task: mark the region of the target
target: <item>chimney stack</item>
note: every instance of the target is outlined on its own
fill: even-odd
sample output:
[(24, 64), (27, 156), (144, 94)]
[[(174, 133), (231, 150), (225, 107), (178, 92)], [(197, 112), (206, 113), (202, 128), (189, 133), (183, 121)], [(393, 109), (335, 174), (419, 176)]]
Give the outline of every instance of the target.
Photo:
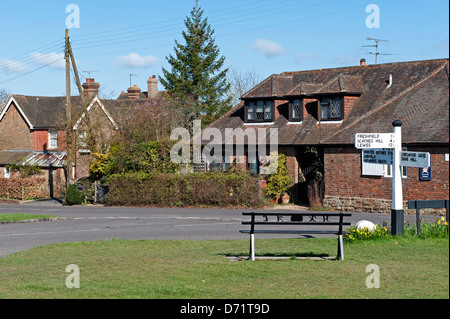
[(158, 80), (156, 77), (156, 75), (151, 76), (153, 77), (149, 77), (148, 81), (147, 79), (148, 89), (148, 98), (152, 98), (156, 96), (158, 92)]
[(87, 78), (86, 81), (82, 86), (84, 90), (84, 95), (86, 99), (90, 99), (98, 95), (100, 84), (96, 82), (94, 78)]
[(141, 89), (135, 85), (127, 89), (128, 95), (128, 99), (139, 99), (140, 97), (140, 95)]
[(366, 65), (366, 60), (367, 59), (364, 58), (360, 59), (360, 65)]

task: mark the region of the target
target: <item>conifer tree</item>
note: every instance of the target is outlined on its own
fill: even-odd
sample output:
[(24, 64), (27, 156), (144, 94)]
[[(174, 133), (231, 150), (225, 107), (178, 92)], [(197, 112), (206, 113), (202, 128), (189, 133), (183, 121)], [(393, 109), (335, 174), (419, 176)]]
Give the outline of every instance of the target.
[(215, 43), (214, 35), (214, 31), (203, 16), (204, 11), (198, 6), (198, 0), (196, 0), (196, 5), (191, 11), (190, 16), (186, 16), (185, 23), (187, 30), (182, 32), (183, 37), (186, 43), (184, 45), (175, 40), (175, 55), (169, 55), (166, 59), (171, 66), (171, 70), (162, 69), (164, 76), (159, 78), (168, 93), (179, 96), (188, 96), (194, 100), (195, 110), (197, 117), (201, 114), (213, 119), (225, 113), (231, 106), (231, 98), (226, 94), (229, 89), (230, 85), (227, 80), (226, 76), (228, 69), (221, 70), (226, 59), (220, 55), (219, 50)]

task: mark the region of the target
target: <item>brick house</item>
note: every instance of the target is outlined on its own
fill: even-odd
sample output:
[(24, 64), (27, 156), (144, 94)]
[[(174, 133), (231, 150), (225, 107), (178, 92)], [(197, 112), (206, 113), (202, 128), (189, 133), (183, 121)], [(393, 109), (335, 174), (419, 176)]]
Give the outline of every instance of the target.
[[(40, 188), (34, 184), (44, 183), (47, 195), (58, 197), (64, 195), (66, 176), (66, 157), (67, 151), (66, 128), (67, 123), (66, 108), (66, 96), (54, 97), (11, 95), (0, 114), (0, 186), (5, 194), (0, 189), (0, 197), (5, 197), (7, 185), (18, 175), (8, 169), (7, 165), (16, 164), (39, 166), (43, 170), (44, 174), (36, 176), (34, 181), (29, 181), (35, 189)], [(107, 143), (109, 138), (118, 128), (116, 121), (129, 107), (140, 101), (143, 102), (158, 94), (157, 86), (158, 82), (154, 75), (147, 80), (148, 92), (141, 92), (137, 86), (130, 87), (127, 94), (122, 93), (117, 100), (100, 99), (98, 95), (100, 84), (90, 78), (82, 85), (86, 103), (84, 107), (79, 96), (71, 97), (73, 127), (76, 137), (74, 147), (74, 158), (73, 176), (75, 180), (89, 175), (89, 164), (92, 158), (91, 151), (85, 141), (88, 134), (95, 135), (95, 141), (99, 147), (108, 147)], [(35, 197), (30, 193), (27, 197)], [(38, 197), (42, 197), (41, 190)]]
[[(324, 196), (324, 205), (336, 210), (379, 212), (389, 212), (391, 208), (391, 166), (362, 163), (362, 151), (354, 146), (355, 133), (393, 133), (392, 122), (397, 119), (402, 120), (403, 141), (402, 147), (409, 151), (429, 152), (431, 156), (431, 180), (420, 181), (419, 168), (408, 167), (403, 169), (403, 185), (404, 201), (416, 199), (447, 199), (449, 194), (449, 59), (444, 59), (368, 65), (363, 58), (358, 66), (291, 72), (272, 75), (242, 96), (242, 102), (208, 127), (220, 130), (224, 137), (227, 129), (261, 129), (267, 133), (263, 139), (269, 144), (268, 129), (278, 129), (278, 151), (287, 155), (287, 163), (293, 182), (293, 196), (298, 203), (307, 201), (307, 184), (311, 170), (311, 158), (305, 155), (312, 146), (316, 149), (323, 164)], [(255, 165), (250, 164), (249, 158), (243, 159), (244, 167), (260, 174), (266, 154), (258, 154)], [(203, 138), (203, 144), (211, 143), (210, 139)], [(223, 144), (237, 142), (221, 140)]]

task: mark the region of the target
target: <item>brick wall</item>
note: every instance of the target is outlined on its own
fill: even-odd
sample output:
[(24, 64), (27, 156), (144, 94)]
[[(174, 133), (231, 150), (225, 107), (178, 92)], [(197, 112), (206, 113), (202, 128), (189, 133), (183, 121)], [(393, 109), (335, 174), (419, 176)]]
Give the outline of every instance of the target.
[(274, 112), (275, 118), (274, 117), (275, 121), (280, 115), (283, 111), (288, 109), (288, 105), (289, 101), (285, 100), (275, 100), (274, 103)]
[(28, 150), (33, 149), (33, 138), (28, 126), (23, 118), (15, 106), (12, 103), (11, 105), (0, 123), (0, 150), (11, 149), (19, 149)]
[(289, 174), (291, 177), (292, 184), (298, 183), (298, 163), (296, 155), (296, 151), (294, 147), (287, 147), (279, 146), (279, 150), (278, 148), (279, 153), (282, 153), (286, 155), (286, 165), (289, 171)]
[(66, 139), (66, 132), (62, 130), (58, 130), (57, 135), (58, 133), (58, 147), (55, 149), (50, 149), (49, 146), (49, 130), (47, 129), (38, 129), (33, 131), (33, 149), (37, 151), (66, 151), (67, 146)]
[[(346, 203), (351, 203), (353, 209), (360, 211), (371, 211), (376, 210), (377, 201), (384, 212), (387, 200), (388, 204), (392, 198), (392, 178), (373, 176), (362, 176), (361, 159), (361, 151), (351, 146), (347, 147), (329, 147), (324, 149), (325, 183), (325, 191), (326, 203), (336, 209), (341, 209), (342, 207), (333, 207), (341, 198), (341, 205), (345, 206), (343, 200), (344, 198)], [(406, 148), (410, 151), (429, 152), (431, 156), (431, 181), (419, 181), (419, 168), (408, 167), (407, 178), (403, 180), (403, 198), (405, 202), (411, 200), (448, 199), (449, 193), (449, 162), (445, 160), (445, 154), (448, 153), (448, 147), (429, 146), (419, 147), (410, 147)], [(354, 204), (357, 199), (365, 199), (359, 203)], [(367, 202), (372, 202), (368, 207)]]
[(347, 118), (350, 111), (351, 110), (358, 99), (360, 97), (356, 96), (345, 96), (344, 99), (344, 120)]

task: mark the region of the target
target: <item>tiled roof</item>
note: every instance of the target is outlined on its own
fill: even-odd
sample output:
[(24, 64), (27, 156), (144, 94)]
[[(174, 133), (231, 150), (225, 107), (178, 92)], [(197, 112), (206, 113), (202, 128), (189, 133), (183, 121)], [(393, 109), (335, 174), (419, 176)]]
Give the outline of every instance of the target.
[(5, 151), (0, 151), (0, 165), (16, 164), (18, 163), (31, 153), (34, 151), (28, 150), (22, 150), (24, 151), (18, 150), (7, 150)]
[[(351, 95), (358, 98), (341, 123), (317, 125), (317, 103), (307, 106), (308, 113), (300, 124), (288, 125), (287, 112), (288, 103), (278, 106), (279, 117), (270, 125), (244, 125), (244, 101), (239, 104), (208, 127), (220, 129), (223, 137), (226, 128), (278, 128), (279, 145), (354, 144), (354, 134), (366, 132), (392, 132), (392, 121), (398, 118), (403, 122), (403, 143), (449, 143), (449, 59), (431, 60), (394, 63), (292, 72), (287, 72), (271, 76), (243, 95), (242, 99), (269, 99), (286, 100), (295, 96), (303, 96), (313, 98), (321, 94), (330, 94)], [(389, 87), (389, 75), (393, 81)]]

